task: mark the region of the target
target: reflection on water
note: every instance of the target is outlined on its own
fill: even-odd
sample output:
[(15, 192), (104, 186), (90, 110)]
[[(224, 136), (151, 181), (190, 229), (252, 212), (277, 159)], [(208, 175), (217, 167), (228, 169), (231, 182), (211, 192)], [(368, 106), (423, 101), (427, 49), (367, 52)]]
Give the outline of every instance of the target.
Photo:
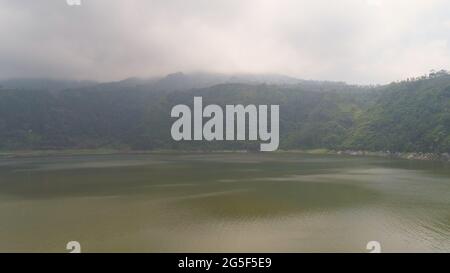
[(374, 158), (304, 155), (292, 153), (251, 154), (239, 153), (186, 154), (172, 154), (50, 157), (0, 160), (0, 251), (34, 251), (65, 252), (66, 242), (75, 240), (81, 242), (83, 251), (205, 252), (209, 251), (254, 252), (338, 252), (342, 251), (365, 252), (366, 242), (374, 240), (381, 242), (383, 251), (450, 251), (450, 167), (447, 163), (409, 161)]

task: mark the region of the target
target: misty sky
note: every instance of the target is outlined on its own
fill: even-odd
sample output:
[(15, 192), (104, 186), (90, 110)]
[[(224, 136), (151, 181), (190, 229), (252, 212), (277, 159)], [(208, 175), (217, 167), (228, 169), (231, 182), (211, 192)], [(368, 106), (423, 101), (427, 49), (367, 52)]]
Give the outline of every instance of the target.
[(132, 76), (147, 77), (180, 71), (188, 72), (243, 73), (279, 73), (306, 79), (345, 81), (351, 83), (383, 83), (427, 73), (431, 69), (450, 69), (450, 0), (316, 0), (312, 1), (290, 0), (164, 0), (158, 1), (140, 0), (83, 0), (80, 7), (68, 6), (65, 0), (0, 0), (0, 78), (19, 77), (43, 77), (105, 80), (118, 80)]

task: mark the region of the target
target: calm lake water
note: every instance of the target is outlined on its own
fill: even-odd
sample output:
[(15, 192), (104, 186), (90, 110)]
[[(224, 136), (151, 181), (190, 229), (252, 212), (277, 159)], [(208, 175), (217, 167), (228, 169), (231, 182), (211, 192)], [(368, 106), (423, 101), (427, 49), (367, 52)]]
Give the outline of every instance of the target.
[(69, 241), (80, 241), (83, 252), (220, 252), (224, 251), (237, 252), (367, 252), (366, 245), (369, 241), (380, 241), (383, 252), (450, 251), (450, 167), (448, 163), (395, 160), (380, 158), (310, 155), (291, 153), (227, 153), (189, 154), (178, 154), (70, 156), (0, 159), (0, 252), (67, 252), (66, 245)]

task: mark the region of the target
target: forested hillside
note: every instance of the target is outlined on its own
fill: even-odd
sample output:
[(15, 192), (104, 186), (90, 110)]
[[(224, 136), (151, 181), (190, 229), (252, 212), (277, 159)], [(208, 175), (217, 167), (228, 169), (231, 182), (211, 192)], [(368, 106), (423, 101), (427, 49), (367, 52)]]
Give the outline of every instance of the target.
[[(342, 83), (301, 81), (278, 77), (266, 82), (258, 79), (232, 83), (233, 79), (220, 78), (218, 82), (204, 80), (194, 81), (175, 74), (176, 83), (172, 84), (169, 78), (161, 81), (130, 79), (126, 81), (99, 84), (88, 82), (67, 85), (61, 84), (66, 88), (47, 88), (43, 85), (33, 89), (25, 85), (4, 85), (0, 90), (0, 150), (40, 150), (47, 149), (108, 148), (146, 150), (159, 149), (257, 149), (259, 142), (174, 142), (170, 135), (170, 128), (175, 119), (169, 118), (172, 107), (178, 103), (192, 105), (194, 96), (203, 96), (203, 104), (280, 104), (280, 149), (307, 149), (316, 148), (411, 152), (450, 152), (450, 75), (444, 74), (376, 87), (353, 86)], [(187, 79), (190, 87), (200, 84), (199, 88), (182, 88)]]

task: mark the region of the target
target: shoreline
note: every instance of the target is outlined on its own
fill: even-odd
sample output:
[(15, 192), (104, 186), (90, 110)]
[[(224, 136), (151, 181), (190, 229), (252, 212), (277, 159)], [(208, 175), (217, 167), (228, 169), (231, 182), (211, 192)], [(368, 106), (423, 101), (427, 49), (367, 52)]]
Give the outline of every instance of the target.
[(315, 154), (347, 156), (352, 156), (359, 157), (357, 156), (366, 157), (378, 157), (395, 159), (414, 160), (425, 161), (429, 161), (450, 162), (450, 153), (435, 153), (413, 152), (401, 152), (379, 151), (351, 150), (339, 150), (317, 149), (311, 150), (286, 150), (283, 152), (295, 152), (307, 154)]
[[(0, 159), (15, 158), (40, 157), (53, 156), (70, 156), (93, 155), (113, 155), (126, 154), (130, 155), (161, 154), (184, 153), (254, 153), (256, 152), (245, 150), (215, 150), (211, 151), (201, 150), (146, 150), (110, 149), (68, 149), (66, 150), (33, 150), (11, 151), (0, 151)], [(308, 149), (304, 150), (299, 149), (285, 150), (280, 149), (271, 153), (294, 153), (316, 155), (334, 155), (353, 156), (376, 157), (411, 160), (430, 161), (450, 162), (450, 153), (435, 153), (413, 152), (401, 152), (379, 151), (351, 150)]]
[(402, 152), (380, 151), (376, 151), (354, 150), (327, 150), (325, 154), (334, 155), (360, 156), (381, 157), (386, 158), (401, 159), (410, 160), (431, 161), (450, 162), (450, 153), (438, 153), (416, 152)]

